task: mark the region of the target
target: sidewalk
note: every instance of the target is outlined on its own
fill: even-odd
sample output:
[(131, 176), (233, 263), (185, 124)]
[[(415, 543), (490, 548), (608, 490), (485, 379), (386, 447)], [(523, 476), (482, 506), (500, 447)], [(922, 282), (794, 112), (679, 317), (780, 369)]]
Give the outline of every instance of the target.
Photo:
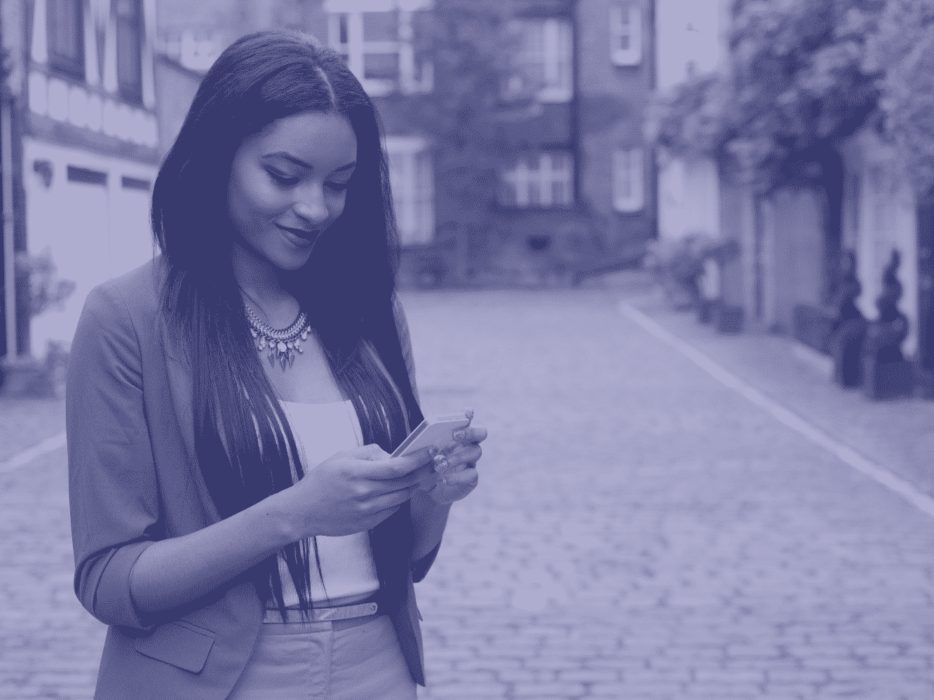
[(36, 446), (44, 440), (59, 434), (65, 430), (65, 403), (63, 399), (41, 398), (43, 399), (12, 398), (0, 395), (0, 464), (23, 451)]
[(651, 290), (639, 298), (629, 298), (628, 303), (664, 328), (767, 396), (805, 419), (835, 439), (929, 495), (934, 495), (934, 402), (915, 397), (883, 402), (869, 400), (859, 389), (845, 389), (838, 386), (818, 367), (801, 354), (792, 338), (756, 332), (746, 332), (734, 335), (717, 333), (711, 326), (699, 323), (693, 313), (672, 311), (659, 291)]

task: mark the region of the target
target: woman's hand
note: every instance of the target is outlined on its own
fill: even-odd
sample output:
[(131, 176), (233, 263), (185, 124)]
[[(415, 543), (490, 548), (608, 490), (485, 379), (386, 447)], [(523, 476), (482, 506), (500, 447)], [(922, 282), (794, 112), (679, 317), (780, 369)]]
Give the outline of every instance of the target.
[(483, 453), (479, 443), (486, 439), (488, 430), (478, 425), (472, 425), (454, 434), (457, 442), (453, 443), (432, 458), (436, 478), (429, 481), (422, 487), (434, 501), (440, 504), (449, 504), (464, 498), (474, 490), (478, 483), (478, 473), (475, 465)]
[(287, 544), (316, 535), (346, 535), (369, 530), (393, 513), (419, 489), (422, 483), (436, 479), (427, 448), (407, 457), (391, 458), (377, 446), (370, 445), (338, 453), (308, 471), (298, 483), (216, 523), (190, 533), (150, 543), (133, 566), (130, 577), (130, 592), (137, 609), (147, 614), (173, 609), (197, 599), (266, 559)]
[(427, 449), (404, 457), (392, 458), (374, 443), (338, 453), (306, 472), (298, 483), (276, 495), (282, 498), (297, 540), (316, 535), (335, 536), (352, 534), (369, 530), (391, 515), (425, 483), (433, 478), (431, 456)]

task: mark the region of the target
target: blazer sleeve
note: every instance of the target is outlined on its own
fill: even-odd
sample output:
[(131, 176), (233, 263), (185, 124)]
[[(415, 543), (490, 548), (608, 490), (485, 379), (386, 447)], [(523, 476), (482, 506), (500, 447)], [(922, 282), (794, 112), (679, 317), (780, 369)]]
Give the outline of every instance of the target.
[(441, 544), (440, 542), (432, 551), (415, 561), (411, 562), (410, 567), (413, 582), (417, 583), (423, 580), (436, 559), (440, 549)]
[(131, 598), (129, 580), (131, 569), (144, 550), (162, 536), (158, 485), (143, 397), (142, 352), (130, 313), (118, 290), (105, 284), (94, 289), (88, 296), (72, 344), (66, 386), (66, 418), (72, 535), (76, 565), (74, 588), (81, 603), (95, 618), (109, 625), (119, 625), (143, 630), (153, 626), (142, 620)]

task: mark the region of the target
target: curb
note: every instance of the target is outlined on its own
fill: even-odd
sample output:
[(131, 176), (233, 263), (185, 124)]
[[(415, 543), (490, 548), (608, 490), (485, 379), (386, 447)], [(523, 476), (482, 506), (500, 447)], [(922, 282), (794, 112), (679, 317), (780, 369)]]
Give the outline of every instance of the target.
[(762, 409), (780, 422), (831, 454), (838, 459), (904, 499), (928, 516), (934, 518), (934, 499), (882, 466), (866, 458), (792, 411), (773, 400), (723, 367), (703, 353), (665, 329), (639, 310), (624, 301), (617, 306), (621, 314), (638, 325), (644, 330), (677, 351), (722, 384), (731, 389)]

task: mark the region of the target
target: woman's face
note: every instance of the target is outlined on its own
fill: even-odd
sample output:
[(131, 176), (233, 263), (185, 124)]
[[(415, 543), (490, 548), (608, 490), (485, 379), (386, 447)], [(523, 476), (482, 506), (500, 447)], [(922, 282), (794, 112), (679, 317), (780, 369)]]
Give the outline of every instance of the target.
[(303, 112), (274, 121), (260, 132), (245, 139), (234, 155), (227, 194), (228, 211), (237, 235), (235, 243), (251, 256), (283, 270), (297, 270), (307, 262), (317, 237), (342, 214), (345, 204), (347, 187), (355, 166), (357, 150), (356, 138), (348, 119), (336, 113)]

